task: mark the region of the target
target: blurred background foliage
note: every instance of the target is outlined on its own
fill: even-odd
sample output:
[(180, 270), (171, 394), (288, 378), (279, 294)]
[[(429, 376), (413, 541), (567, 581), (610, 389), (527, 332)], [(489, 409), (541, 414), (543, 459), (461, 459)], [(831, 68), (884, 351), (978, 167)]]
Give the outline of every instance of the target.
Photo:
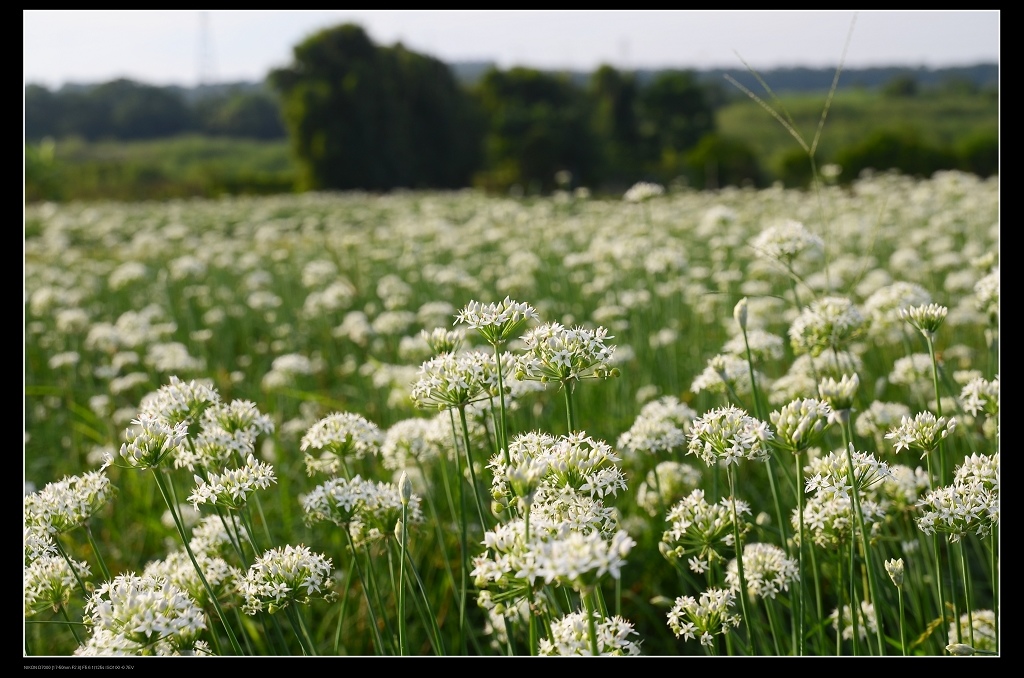
[[(377, 46), (357, 24), (344, 24), (318, 32), (294, 47), (292, 64), (270, 72), (264, 82), (206, 85), (196, 88), (158, 87), (123, 79), (95, 85), (66, 85), (56, 91), (27, 83), (24, 96), (25, 201), (139, 200), (331, 190), (451, 189), (473, 187), (496, 193), (537, 194), (584, 187), (598, 195), (617, 195), (639, 180), (702, 189), (741, 186), (763, 187), (779, 181), (788, 187), (807, 187), (813, 175), (811, 158), (796, 137), (814, 148), (814, 166), (837, 165), (839, 181), (847, 184), (869, 169), (924, 177), (941, 170), (960, 169), (985, 177), (998, 173), (999, 123), (998, 65), (930, 70), (895, 68), (845, 71), (831, 99), (828, 90), (836, 72), (828, 69), (786, 69), (768, 72), (671, 70), (626, 72), (604, 65), (592, 73), (551, 72), (519, 67), (503, 70), (487, 64), (447, 64), (402, 46)], [(785, 126), (725, 76), (749, 89), (787, 121)]]

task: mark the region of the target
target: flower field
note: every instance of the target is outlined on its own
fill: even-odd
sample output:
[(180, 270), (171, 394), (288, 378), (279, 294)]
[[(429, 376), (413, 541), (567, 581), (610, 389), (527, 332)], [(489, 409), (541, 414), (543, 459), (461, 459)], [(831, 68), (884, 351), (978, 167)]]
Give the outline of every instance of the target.
[(816, 191), (733, 189), (704, 192), (638, 184), (622, 199), (598, 199), (581, 192), (531, 198), (496, 198), (477, 193), (314, 194), (159, 203), (29, 205), (25, 217), (24, 651), (26, 656), (195, 655), (700, 655), (986, 655), (999, 653), (999, 181), (949, 171), (921, 181), (887, 173)]

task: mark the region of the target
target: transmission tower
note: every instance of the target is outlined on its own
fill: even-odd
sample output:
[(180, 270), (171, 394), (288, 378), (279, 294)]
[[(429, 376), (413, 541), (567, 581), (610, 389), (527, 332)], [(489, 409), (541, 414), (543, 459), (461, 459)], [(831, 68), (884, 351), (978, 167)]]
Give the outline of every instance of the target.
[(216, 79), (215, 66), (213, 48), (213, 42), (209, 26), (209, 13), (206, 11), (199, 11), (200, 28), (199, 43), (199, 64), (198, 83), (200, 86), (213, 84)]

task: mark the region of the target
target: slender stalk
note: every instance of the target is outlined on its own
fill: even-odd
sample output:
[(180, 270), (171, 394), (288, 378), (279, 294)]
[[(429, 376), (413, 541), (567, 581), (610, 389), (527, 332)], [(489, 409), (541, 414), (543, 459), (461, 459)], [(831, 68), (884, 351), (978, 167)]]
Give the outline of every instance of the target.
[(343, 525), (342, 528), (346, 536), (352, 555), (352, 559), (364, 594), (372, 629), (378, 652), (381, 655), (386, 654), (384, 645), (377, 622), (373, 604), (371, 600), (367, 586), (366, 579), (363, 575), (359, 563), (359, 556), (347, 525)]
[(587, 619), (591, 653), (595, 657), (600, 655), (595, 618), (597, 613), (595, 600), (592, 591), (583, 594), (582, 600)]
[(967, 557), (963, 537), (959, 543), (959, 549), (961, 564), (962, 577), (964, 585), (965, 603), (967, 611), (968, 621), (969, 637), (968, 641), (971, 646), (975, 645), (973, 618), (972, 594), (971, 579), (967, 565)]
[(576, 420), (572, 395), (573, 388), (572, 386), (572, 382), (567, 381), (562, 384), (566, 406), (567, 419), (568, 423), (568, 432), (571, 434), (576, 431)]
[(56, 548), (69, 567), (79, 585), (84, 597), (88, 599), (90, 594), (79, 574), (72, 560), (68, 555), (58, 538), (54, 537), (53, 542)]
[(867, 573), (868, 585), (867, 599), (876, 606), (876, 635), (880, 653), (885, 655), (885, 644), (883, 634), (883, 616), (880, 609), (881, 605), (876, 580), (874, 563), (869, 546), (867, 531), (860, 506), (860, 491), (852, 460), (852, 435), (850, 429), (850, 421), (849, 410), (842, 410), (840, 414), (843, 424), (842, 428), (846, 455), (848, 472), (852, 488), (853, 507), (856, 523), (856, 529), (860, 537), (860, 546), (862, 551), (863, 565)]
[(82, 641), (79, 637), (75, 627), (76, 623), (72, 621), (68, 613), (65, 605), (61, 605), (60, 610), (62, 615), (66, 621), (68, 627), (75, 639), (76, 643), (80, 646), (82, 645)]
[(308, 656), (316, 656), (315, 645), (302, 618), (302, 615), (295, 602), (286, 606), (286, 612), (293, 627), (296, 631), (295, 635), (298, 638), (304, 654)]
[(400, 548), (400, 553), (401, 557), (399, 569), (398, 600), (399, 646), (399, 655), (403, 657), (406, 653), (408, 640), (407, 635), (405, 613), (405, 566), (407, 547), (407, 536), (405, 527), (408, 519), (408, 504), (403, 501), (402, 512)]
[(347, 593), (351, 587), (351, 582), (354, 569), (350, 568), (346, 570), (345, 581), (342, 590), (347, 594), (341, 596), (341, 601), (333, 649), (333, 654), (336, 656), (340, 654), (341, 644), (341, 633), (346, 614), (348, 599)]
[(102, 553), (96, 542), (90, 526), (87, 522), (84, 527), (90, 545), (96, 557), (103, 576), (105, 580), (109, 581), (111, 576), (103, 558)]
[(481, 527), (481, 530), (486, 531), (488, 528), (488, 523), (484, 516), (484, 511), (475, 474), (475, 470), (472, 458), (470, 438), (466, 413), (464, 405), (459, 407), (459, 412), (465, 447), (466, 458), (470, 477), (470, 481), (472, 486)]
[(903, 656), (907, 656), (907, 651), (905, 631), (905, 614), (903, 596), (902, 587), (897, 587), (899, 605), (900, 625), (900, 635), (901, 647)]
[(227, 634), (233, 650), (240, 655), (244, 653), (228, 622), (217, 597), (202, 571), (189, 544), (189, 540), (172, 494), (166, 486), (159, 468), (153, 468), (153, 473), (158, 487), (171, 514), (180, 537), (183, 543), (186, 552), (207, 592), (221, 622)]
[(802, 468), (802, 451), (798, 449), (794, 454), (796, 469), (796, 490), (798, 502), (798, 525), (799, 537), (797, 548), (798, 569), (800, 573), (800, 582), (796, 588), (797, 596), (796, 630), (797, 636), (797, 656), (805, 656), (805, 637), (804, 630), (805, 608), (805, 590), (804, 585), (805, 575), (803, 554), (806, 540), (806, 535), (804, 521), (804, 496), (802, 479), (803, 475)]
[(734, 465), (728, 465), (726, 471), (730, 489), (733, 524), (734, 547), (736, 554), (737, 571), (739, 580), (739, 592), (742, 614), (747, 627), (747, 639), (751, 652), (756, 653), (754, 646), (753, 634), (750, 626), (752, 620), (749, 614), (747, 600), (748, 596), (743, 563), (743, 548), (739, 528), (739, 520), (736, 507), (736, 494)]

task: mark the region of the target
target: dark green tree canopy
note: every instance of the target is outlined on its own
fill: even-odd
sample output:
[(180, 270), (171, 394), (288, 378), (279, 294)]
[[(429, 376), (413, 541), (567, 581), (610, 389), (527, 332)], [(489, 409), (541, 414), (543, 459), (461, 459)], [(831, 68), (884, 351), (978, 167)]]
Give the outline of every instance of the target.
[(467, 185), (478, 160), (479, 135), (469, 99), (444, 63), (408, 50), (400, 44), (390, 48), (375, 46), (360, 26), (345, 24), (315, 33), (293, 49), (294, 63), (270, 73), (269, 82), (281, 95), (284, 118), (300, 168), (302, 188), (384, 190), (396, 188), (453, 188)]
[(590, 124), (590, 107), (585, 92), (573, 85), (567, 78), (533, 69), (519, 67), (506, 71), (491, 69), (481, 80), (474, 91), (489, 124), (484, 146), (486, 171), (477, 176), (477, 183), (496, 190), (516, 185), (531, 191), (549, 191), (559, 184), (558, 174), (569, 171), (575, 183), (589, 183), (593, 178), (595, 168), (595, 145)]

